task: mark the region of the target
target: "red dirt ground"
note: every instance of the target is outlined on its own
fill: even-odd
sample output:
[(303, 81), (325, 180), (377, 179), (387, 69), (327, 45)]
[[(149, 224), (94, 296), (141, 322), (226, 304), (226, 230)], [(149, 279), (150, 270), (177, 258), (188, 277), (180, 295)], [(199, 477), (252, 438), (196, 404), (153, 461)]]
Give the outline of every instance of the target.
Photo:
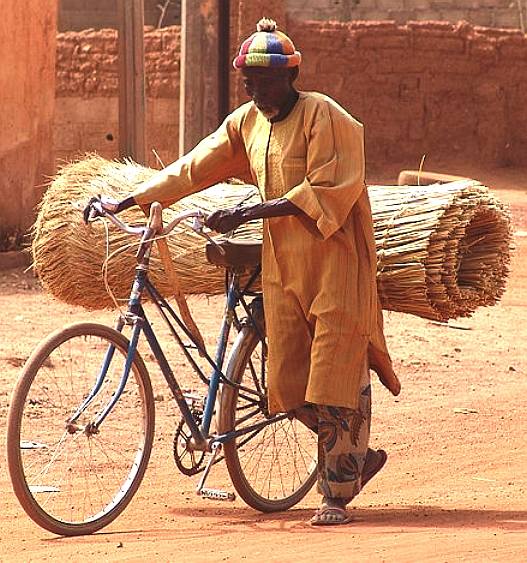
[[(174, 425), (173, 406), (158, 373), (153, 376), (155, 393), (166, 398), (157, 402), (157, 433), (152, 459), (144, 481), (130, 506), (111, 526), (93, 536), (67, 539), (55, 537), (34, 525), (17, 504), (7, 474), (4, 454), (0, 474), (0, 561), (58, 560), (275, 561), (523, 561), (527, 559), (527, 463), (526, 432), (527, 360), (525, 356), (527, 292), (527, 170), (507, 169), (487, 172), (450, 167), (448, 173), (472, 175), (494, 188), (500, 198), (511, 204), (517, 246), (507, 291), (499, 305), (477, 311), (473, 318), (452, 322), (448, 327), (407, 315), (394, 313), (385, 314), (387, 338), (404, 388), (399, 398), (394, 399), (375, 380), (372, 443), (389, 451), (388, 465), (354, 502), (354, 523), (341, 528), (313, 529), (306, 523), (319, 500), (313, 490), (300, 505), (285, 513), (264, 516), (245, 506), (240, 499), (231, 504), (202, 500), (194, 495), (195, 480), (178, 475), (171, 459), (171, 442)], [(90, 313), (61, 304), (41, 292), (33, 277), (17, 269), (0, 272), (0, 307), (4, 320), (0, 326), (0, 442), (5, 445), (5, 418), (14, 382), (30, 350), (50, 331), (74, 320), (113, 321), (113, 313)], [(195, 301), (194, 306), (212, 346), (221, 309), (220, 299)], [(226, 481), (223, 464), (213, 470), (208, 486)]]

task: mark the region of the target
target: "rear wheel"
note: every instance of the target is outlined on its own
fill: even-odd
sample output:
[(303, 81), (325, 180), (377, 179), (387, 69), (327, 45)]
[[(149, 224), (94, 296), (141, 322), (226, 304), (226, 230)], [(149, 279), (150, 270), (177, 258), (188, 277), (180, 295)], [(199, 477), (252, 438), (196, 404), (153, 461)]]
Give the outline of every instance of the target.
[[(106, 326), (89, 323), (78, 323), (52, 334), (36, 349), (27, 362), (14, 393), (8, 417), (7, 446), (9, 470), (14, 490), (23, 508), (36, 523), (54, 533), (62, 535), (89, 534), (107, 525), (121, 513), (130, 501), (142, 480), (151, 452), (154, 430), (154, 403), (151, 385), (145, 365), (139, 355), (135, 357), (124, 391), (108, 416), (96, 430), (91, 425), (115, 392), (122, 375), (129, 341), (120, 333)], [(71, 418), (96, 385), (97, 378), (109, 349), (114, 351), (107, 373), (96, 394), (73, 424)]]
[(261, 429), (251, 431), (225, 443), (224, 452), (226, 463), (233, 485), (240, 496), (247, 504), (260, 511), (267, 512), (286, 510), (300, 501), (312, 487), (316, 479), (317, 453), (317, 436), (294, 418), (283, 418), (274, 422), (267, 412), (266, 344), (261, 341), (256, 330), (248, 325), (240, 332), (234, 345), (227, 368), (226, 375), (232, 382), (244, 386), (240, 389), (223, 384), (219, 422), (220, 433), (242, 429), (266, 420), (272, 421)]

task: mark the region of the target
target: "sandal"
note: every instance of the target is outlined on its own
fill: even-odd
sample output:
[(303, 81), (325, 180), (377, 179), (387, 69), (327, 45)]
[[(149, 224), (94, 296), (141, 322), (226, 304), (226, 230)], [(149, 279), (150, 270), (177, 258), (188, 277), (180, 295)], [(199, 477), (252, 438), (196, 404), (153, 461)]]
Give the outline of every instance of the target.
[(333, 506), (325, 506), (316, 511), (315, 515), (310, 520), (310, 524), (314, 526), (339, 525), (346, 524), (352, 521), (352, 518), (348, 511), (344, 508)]
[(368, 450), (361, 478), (361, 491), (369, 481), (382, 469), (385, 464), (387, 460), (387, 454), (384, 450), (381, 449), (377, 450)]

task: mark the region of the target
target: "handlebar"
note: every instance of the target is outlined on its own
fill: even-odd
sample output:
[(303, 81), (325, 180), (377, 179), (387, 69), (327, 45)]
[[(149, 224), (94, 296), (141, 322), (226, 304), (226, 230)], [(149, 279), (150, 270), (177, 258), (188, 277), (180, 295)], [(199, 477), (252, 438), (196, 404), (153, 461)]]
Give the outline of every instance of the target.
[[(190, 227), (195, 231), (200, 233), (205, 225), (205, 221), (207, 217), (206, 213), (200, 209), (184, 211), (175, 216), (173, 220), (162, 229), (160, 227), (162, 223), (159, 220), (159, 227), (152, 224), (153, 219), (153, 215), (152, 211), (147, 225), (139, 227), (132, 226), (124, 222), (113, 213), (105, 209), (100, 201), (92, 201), (91, 206), (96, 213), (90, 213), (89, 220), (92, 223), (98, 216), (106, 217), (116, 226), (122, 231), (133, 235), (142, 236), (149, 227), (154, 230), (159, 235), (168, 235), (178, 224), (187, 219), (191, 218), (195, 219)], [(156, 210), (161, 208), (160, 203), (154, 202), (151, 206), (151, 210)]]
[(164, 228), (162, 221), (162, 207), (160, 203), (156, 202), (152, 203), (150, 209), (150, 216), (146, 225), (139, 227), (132, 226), (119, 219), (116, 214), (104, 208), (100, 200), (95, 198), (88, 203), (92, 209), (88, 216), (88, 222), (93, 222), (98, 217), (106, 217), (116, 226), (122, 231), (132, 235), (141, 236), (142, 240), (140, 246), (143, 247), (143, 243), (157, 236), (166, 236), (177, 226), (182, 222), (188, 219), (193, 219), (191, 226), (193, 231), (202, 236), (217, 247), (220, 253), (224, 255), (224, 250), (211, 238), (209, 234), (203, 231), (207, 215), (203, 210), (197, 209), (180, 212)]

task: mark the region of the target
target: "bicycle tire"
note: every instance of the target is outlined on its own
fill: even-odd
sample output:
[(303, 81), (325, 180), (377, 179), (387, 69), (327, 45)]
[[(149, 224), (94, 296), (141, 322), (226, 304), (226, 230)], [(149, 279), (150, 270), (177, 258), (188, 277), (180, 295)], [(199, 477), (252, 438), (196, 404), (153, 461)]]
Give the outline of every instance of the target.
[(102, 357), (96, 357), (95, 352), (108, 350), (109, 344), (116, 347), (105, 381), (79, 421), (91, 420), (107, 402), (120, 376), (129, 342), (125, 336), (110, 327), (93, 323), (76, 323), (51, 334), (36, 348), (26, 363), (15, 389), (8, 414), (7, 445), (8, 468), (14, 491), (22, 507), (31, 519), (41, 527), (55, 534), (69, 536), (90, 534), (108, 525), (126, 508), (142, 481), (152, 449), (155, 417), (152, 387), (145, 365), (138, 352), (134, 358), (126, 386), (118, 402), (95, 434), (90, 434), (86, 425), (73, 431), (68, 421), (94, 384)]
[[(286, 419), (267, 426), (254, 436), (250, 433), (224, 443), (224, 455), (228, 471), (233, 485), (240, 497), (250, 506), (262, 512), (272, 512), (286, 510), (297, 503), (309, 492), (317, 478), (317, 436), (295, 419)], [(261, 343), (260, 337), (255, 329), (247, 325), (240, 332), (233, 346), (226, 370), (226, 377), (234, 383), (252, 387), (256, 392), (259, 384), (261, 397), (259, 405), (252, 404), (252, 396), (233, 386), (223, 383), (218, 424), (220, 433), (224, 433), (243, 426), (253, 424), (267, 417), (266, 410), (267, 399), (265, 378), (257, 384), (251, 381), (254, 377), (254, 373), (250, 368), (249, 360), (254, 361), (255, 351)], [(251, 407), (255, 415), (249, 417)], [(259, 443), (250, 444), (259, 437)], [(262, 472), (267, 481), (261, 478)], [(238, 412), (241, 416), (237, 419)]]

